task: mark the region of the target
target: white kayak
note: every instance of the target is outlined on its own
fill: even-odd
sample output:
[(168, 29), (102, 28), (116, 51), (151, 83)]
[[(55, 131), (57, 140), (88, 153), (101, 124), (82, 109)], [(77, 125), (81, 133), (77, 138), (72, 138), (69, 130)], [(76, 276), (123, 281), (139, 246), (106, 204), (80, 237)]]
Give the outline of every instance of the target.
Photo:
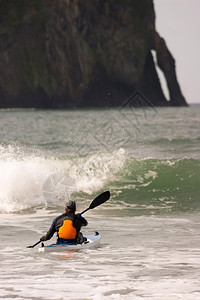
[(81, 244), (72, 244), (74, 245), (66, 244), (53, 244), (45, 246), (42, 244), (38, 249), (39, 252), (60, 252), (70, 250), (77, 250), (93, 248), (99, 246), (101, 238), (101, 235), (97, 232), (96, 231), (94, 235), (88, 235), (84, 236), (87, 240), (85, 241)]

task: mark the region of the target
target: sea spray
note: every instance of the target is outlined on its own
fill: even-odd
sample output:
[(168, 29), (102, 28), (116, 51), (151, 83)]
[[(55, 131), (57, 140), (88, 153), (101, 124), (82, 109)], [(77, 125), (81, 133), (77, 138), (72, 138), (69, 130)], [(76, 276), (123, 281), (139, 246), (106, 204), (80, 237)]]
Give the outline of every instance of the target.
[(6, 148), (1, 147), (1, 151), (3, 159), (0, 159), (0, 212), (12, 212), (39, 206), (63, 206), (67, 199), (69, 199), (74, 192), (83, 192), (87, 194), (91, 194), (96, 192), (103, 188), (106, 182), (114, 180), (115, 174), (123, 167), (125, 160), (125, 152), (122, 148), (114, 153), (104, 153), (92, 155), (85, 157), (67, 157), (63, 158), (53, 157), (38, 157), (33, 154), (29, 156), (24, 150), (24, 158), (22, 154), (24, 149), (20, 149), (20, 155), (19, 157), (12, 147), (8, 153)]

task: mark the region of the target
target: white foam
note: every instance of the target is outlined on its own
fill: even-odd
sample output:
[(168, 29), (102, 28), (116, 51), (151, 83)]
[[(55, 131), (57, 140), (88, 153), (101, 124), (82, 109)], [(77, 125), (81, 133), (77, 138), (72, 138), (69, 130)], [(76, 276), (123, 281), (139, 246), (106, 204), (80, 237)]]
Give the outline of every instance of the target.
[(76, 162), (71, 162), (70, 171), (70, 175), (76, 182), (77, 191), (82, 191), (91, 194), (103, 188), (106, 182), (113, 180), (115, 178), (115, 174), (123, 168), (125, 161), (125, 152), (122, 148), (117, 151), (112, 153), (98, 154), (76, 160)]
[(24, 160), (14, 161), (0, 161), (0, 183), (1, 197), (0, 195), (1, 203), (0, 210), (8, 212), (12, 211), (19, 210), (38, 205), (44, 203), (44, 200), (42, 196), (42, 185), (46, 177), (49, 172), (49, 166), (44, 159), (36, 158), (27, 158)]
[(22, 149), (15, 151), (16, 148), (10, 147), (1, 147), (0, 152), (0, 212), (11, 212), (38, 206), (58, 205), (62, 206), (68, 197), (75, 191), (91, 194), (103, 188), (108, 181), (113, 179), (116, 173), (123, 167), (125, 160), (125, 153), (123, 149), (112, 153), (102, 154), (98, 154), (82, 158), (70, 158), (63, 160), (52, 158), (39, 157), (35, 155), (28, 155), (24, 153)]

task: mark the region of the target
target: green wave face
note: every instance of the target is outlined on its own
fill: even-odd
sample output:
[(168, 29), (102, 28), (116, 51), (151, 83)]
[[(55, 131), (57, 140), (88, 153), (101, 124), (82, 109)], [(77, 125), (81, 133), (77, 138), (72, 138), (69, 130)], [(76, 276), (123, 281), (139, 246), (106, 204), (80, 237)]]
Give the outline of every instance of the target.
[(132, 211), (131, 213), (141, 214), (158, 213), (164, 213), (190, 211), (200, 211), (200, 161), (198, 160), (184, 158), (186, 159), (173, 159), (169, 160), (149, 159), (140, 160), (134, 159), (127, 161), (122, 172), (118, 175), (122, 178), (112, 184), (116, 186), (113, 188), (114, 196), (116, 203), (119, 198), (123, 209)]

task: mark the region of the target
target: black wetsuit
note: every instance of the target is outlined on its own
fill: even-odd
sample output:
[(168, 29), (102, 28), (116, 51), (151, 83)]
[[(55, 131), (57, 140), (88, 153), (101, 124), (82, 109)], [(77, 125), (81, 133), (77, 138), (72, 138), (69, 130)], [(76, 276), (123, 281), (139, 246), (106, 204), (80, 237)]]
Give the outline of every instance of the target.
[(50, 228), (46, 234), (46, 235), (41, 238), (41, 241), (45, 241), (50, 239), (56, 231), (58, 235), (58, 233), (60, 228), (63, 224), (65, 220), (70, 220), (73, 222), (73, 226), (76, 230), (76, 235), (75, 239), (67, 239), (69, 240), (59, 238), (59, 235), (57, 243), (74, 243), (78, 242), (78, 239), (81, 227), (83, 226), (87, 226), (88, 223), (87, 220), (80, 215), (78, 214), (76, 215), (72, 212), (69, 211), (59, 216), (54, 219)]

